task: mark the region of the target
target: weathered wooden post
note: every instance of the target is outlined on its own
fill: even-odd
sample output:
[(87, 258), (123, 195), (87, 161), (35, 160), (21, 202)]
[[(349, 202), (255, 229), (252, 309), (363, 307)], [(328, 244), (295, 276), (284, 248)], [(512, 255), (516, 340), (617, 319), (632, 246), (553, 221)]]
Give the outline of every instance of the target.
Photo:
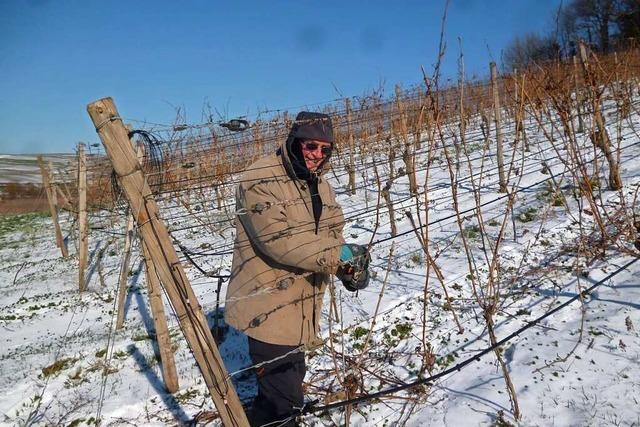
[(577, 133), (581, 133), (584, 132), (584, 121), (582, 115), (582, 102), (583, 104), (582, 90), (581, 86), (579, 82), (578, 61), (577, 56), (574, 54), (572, 58), (573, 62), (574, 85), (576, 104), (576, 108), (578, 119), (578, 126)]
[(420, 110), (418, 114), (418, 117), (414, 125), (414, 145), (416, 150), (420, 150), (422, 146), (422, 132), (424, 125), (424, 117), (426, 110), (426, 103), (424, 94), (419, 93), (419, 104)]
[(501, 110), (499, 92), (497, 77), (497, 68), (495, 62), (490, 63), (491, 82), (494, 107), (494, 121), (496, 132), (496, 144), (498, 168), (499, 186), (499, 193), (507, 193), (507, 183), (505, 178), (504, 165), (504, 159), (502, 138), (501, 129)]
[(124, 323), (125, 310), (125, 303), (127, 291), (127, 286), (132, 242), (135, 234), (133, 213), (130, 212), (128, 216), (125, 237), (124, 251), (119, 273), (118, 298), (116, 329), (118, 330), (122, 328)]
[[(602, 110), (600, 95), (596, 86), (596, 82), (590, 80), (590, 71), (587, 51), (584, 42), (580, 40), (579, 48), (583, 71), (584, 79), (587, 84), (589, 89), (593, 112), (593, 120), (596, 126), (591, 135), (591, 139), (595, 146), (602, 150), (609, 165), (609, 177), (608, 182), (611, 190), (618, 190), (623, 187), (619, 169), (619, 165), (611, 147), (612, 145), (605, 125), (605, 121)], [(596, 166), (594, 172), (598, 171)]]
[(252, 127), (254, 144), (256, 148), (255, 148), (253, 156), (253, 162), (257, 161), (257, 159), (262, 157), (264, 152), (264, 140), (261, 123), (259, 120), (256, 120)]
[(515, 120), (515, 145), (522, 140), (523, 144), (523, 150), (529, 153), (530, 149), (524, 127), (524, 111), (525, 113), (524, 104), (524, 89), (525, 75), (520, 76), (516, 70), (514, 70), (513, 75), (514, 82)]
[(73, 213), (77, 218), (77, 213), (70, 201), (71, 199), (68, 189), (64, 180), (64, 176), (59, 182), (56, 178), (55, 172), (57, 172), (59, 177), (61, 173), (59, 168), (54, 169), (52, 161), (49, 161), (48, 166), (48, 177), (52, 195), (52, 200), (53, 200), (58, 212), (63, 209)]
[(86, 286), (85, 278), (88, 256), (88, 239), (87, 232), (88, 228), (87, 213), (87, 200), (86, 196), (87, 184), (87, 176), (85, 150), (85, 144), (79, 144), (78, 149), (78, 225), (79, 237), (78, 248), (79, 268), (78, 272), (79, 276), (79, 288), (80, 292), (84, 291)]
[(390, 195), (390, 191), (392, 184), (391, 178), (385, 185), (382, 189), (382, 195), (385, 201), (387, 207), (389, 218), (392, 238), (397, 235), (397, 227), (395, 217), (395, 213), (392, 200)]
[(356, 194), (355, 161), (355, 148), (353, 131), (352, 124), (352, 115), (351, 102), (350, 98), (346, 98), (345, 103), (347, 122), (348, 141), (349, 151), (349, 164), (345, 167), (348, 173), (349, 179), (348, 187), (349, 191), (352, 195)]
[[(58, 212), (60, 211), (60, 207), (58, 201), (58, 191), (57, 186), (55, 182), (54, 175), (53, 173), (54, 169), (52, 161), (49, 161), (47, 170), (49, 181), (51, 199), (54, 206), (55, 211)], [(59, 221), (59, 215), (58, 217), (58, 223)]]
[[(54, 180), (52, 178), (52, 191), (56, 193), (56, 205), (62, 209), (73, 212), (74, 210), (70, 202), (70, 198), (62, 189), (57, 183), (53, 182)], [(50, 170), (54, 170), (51, 161), (49, 167)], [(73, 215), (78, 215), (75, 211)]]
[(56, 196), (51, 185), (49, 172), (45, 164), (42, 156), (38, 156), (38, 162), (40, 169), (45, 190), (47, 197), (55, 233), (57, 246), (61, 249), (62, 256), (66, 258), (68, 254), (67, 250), (59, 223), (55, 197)]
[[(459, 122), (460, 140), (463, 146), (466, 146), (466, 116), (465, 107), (464, 74), (464, 67), (460, 71), (460, 76), (458, 80), (459, 95), (458, 99), (459, 115)], [(465, 65), (461, 64), (461, 68)]]
[(417, 195), (417, 182), (415, 173), (414, 158), (413, 151), (408, 136), (407, 119), (402, 100), (402, 93), (399, 85), (395, 85), (396, 102), (400, 121), (402, 137), (404, 142), (404, 150), (402, 156), (405, 165), (406, 171), (409, 181), (409, 187), (411, 195)]
[(392, 180), (395, 176), (395, 163), (396, 157), (395, 146), (395, 142), (391, 140), (394, 138), (391, 132), (385, 139), (388, 149), (388, 158), (389, 176)]
[(169, 393), (175, 393), (179, 388), (179, 383), (167, 324), (162, 297), (161, 287), (155, 267), (144, 242), (140, 241), (145, 263), (149, 302), (154, 322), (156, 336), (155, 338), (159, 349), (164, 383), (166, 388)]
[(227, 426), (249, 426), (248, 421), (212, 336), (205, 316), (180, 262), (166, 227), (159, 217), (157, 205), (137, 160), (134, 150), (112, 98), (104, 98), (88, 105), (87, 110), (103, 143), (129, 203), (138, 226), (138, 230), (148, 250), (162, 284), (181, 324), (181, 328), (190, 346), (215, 405), (219, 412), (223, 424)]
[(53, 185), (58, 197), (59, 196), (60, 197), (62, 204), (61, 208), (70, 211), (74, 214), (75, 217), (76, 213), (72, 207), (70, 200), (70, 199), (65, 192), (57, 185)]
[[(130, 259), (133, 239), (135, 234), (133, 213), (130, 210), (127, 219), (127, 223), (125, 235), (124, 251), (119, 271), (118, 300), (116, 327), (117, 330), (121, 329), (124, 323), (125, 307), (125, 303), (127, 291), (127, 284), (128, 280)], [(143, 146), (141, 143), (137, 148), (137, 153), (136, 153), (139, 165), (142, 167), (143, 151)]]

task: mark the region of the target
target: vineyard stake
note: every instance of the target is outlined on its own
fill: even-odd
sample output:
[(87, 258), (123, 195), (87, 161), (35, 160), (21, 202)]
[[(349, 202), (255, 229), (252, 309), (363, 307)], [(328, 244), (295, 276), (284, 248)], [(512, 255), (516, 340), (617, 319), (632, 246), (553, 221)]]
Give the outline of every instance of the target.
[(348, 188), (351, 195), (356, 195), (355, 162), (355, 148), (353, 131), (352, 126), (352, 112), (351, 101), (350, 97), (345, 99), (345, 104), (347, 119), (348, 144), (349, 148), (349, 164), (346, 168), (348, 172), (349, 178)]
[(501, 131), (501, 113), (500, 100), (497, 79), (497, 68), (495, 62), (491, 62), (490, 65), (491, 80), (494, 108), (494, 121), (496, 132), (496, 143), (499, 185), (499, 193), (507, 193), (507, 186), (504, 169), (504, 159), (502, 138)]
[(38, 158), (38, 162), (40, 169), (44, 186), (47, 196), (50, 212), (54, 227), (57, 245), (60, 249), (63, 257), (67, 258), (68, 254), (58, 219), (57, 204), (57, 198), (50, 181), (50, 172), (44, 163), (43, 157), (40, 155)]
[(79, 267), (78, 271), (79, 285), (79, 292), (84, 291), (86, 286), (85, 277), (88, 255), (88, 240), (87, 231), (88, 227), (87, 216), (87, 200), (86, 196), (87, 176), (85, 150), (85, 144), (79, 144), (78, 149), (78, 224), (79, 238), (78, 247)]
[(156, 335), (155, 339), (159, 348), (163, 378), (166, 390), (170, 393), (175, 393), (179, 388), (179, 384), (167, 323), (163, 304), (161, 288), (155, 267), (144, 242), (141, 242), (144, 260), (145, 262), (149, 302), (154, 322), (155, 331)]
[(165, 224), (160, 220), (158, 207), (148, 184), (136, 158), (135, 152), (112, 98), (103, 98), (88, 105), (87, 110), (101, 139), (132, 210), (140, 234), (154, 263), (161, 284), (164, 288), (180, 322), (182, 330), (189, 344), (224, 425), (231, 426), (249, 426), (248, 421), (234, 387), (227, 372), (209, 328), (206, 318), (180, 262)]

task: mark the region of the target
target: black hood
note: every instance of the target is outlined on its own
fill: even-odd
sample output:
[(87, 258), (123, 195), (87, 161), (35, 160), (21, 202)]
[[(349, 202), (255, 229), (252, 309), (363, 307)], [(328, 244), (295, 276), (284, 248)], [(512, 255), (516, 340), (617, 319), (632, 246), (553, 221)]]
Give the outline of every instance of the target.
[[(326, 114), (302, 111), (297, 115), (287, 138), (285, 146), (294, 173), (297, 178), (309, 181), (317, 179), (318, 173), (313, 173), (307, 169), (303, 156), (300, 141), (307, 140), (315, 140), (327, 142), (333, 145), (335, 141), (333, 131), (331, 118)], [(320, 173), (329, 160), (330, 154), (318, 169)]]

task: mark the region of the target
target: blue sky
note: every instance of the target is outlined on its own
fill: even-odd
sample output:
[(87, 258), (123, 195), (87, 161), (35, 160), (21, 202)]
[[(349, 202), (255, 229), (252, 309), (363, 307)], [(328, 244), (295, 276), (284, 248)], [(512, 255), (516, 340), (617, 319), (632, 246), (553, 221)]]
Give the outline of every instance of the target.
[[(99, 142), (85, 109), (88, 103), (105, 96), (113, 97), (122, 117), (158, 123), (172, 123), (176, 107), (185, 109), (187, 122), (200, 123), (205, 102), (228, 118), (240, 115), (254, 116), (259, 109), (289, 109), (294, 112), (306, 105), (329, 101), (340, 97), (361, 95), (384, 84), (389, 94), (396, 82), (406, 86), (421, 81), (421, 64), (430, 73), (436, 60), (444, 0), (432, 1), (252, 1), (147, 1), (5, 0), (0, 3), (0, 153), (71, 152), (78, 142)], [(533, 31), (544, 32), (554, 28), (553, 15), (561, 0), (451, 0), (445, 29), (447, 50), (443, 65), (443, 76), (455, 78), (460, 36), (462, 40), (467, 75), (484, 75), (492, 58), (500, 63), (501, 51), (515, 35)]]

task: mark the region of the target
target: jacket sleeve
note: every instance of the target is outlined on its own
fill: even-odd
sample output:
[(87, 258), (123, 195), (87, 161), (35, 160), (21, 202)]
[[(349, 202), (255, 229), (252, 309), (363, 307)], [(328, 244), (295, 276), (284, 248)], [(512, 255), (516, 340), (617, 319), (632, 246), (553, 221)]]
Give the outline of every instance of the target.
[(238, 217), (249, 239), (256, 247), (261, 254), (280, 264), (310, 272), (335, 273), (339, 265), (340, 248), (344, 241), (340, 238), (321, 237), (315, 234), (311, 227), (300, 224), (296, 227), (296, 219), (287, 217), (287, 210), (281, 203), (281, 198), (276, 196), (272, 190), (275, 186), (258, 182), (240, 184), (236, 194), (238, 206), (246, 210)]
[(331, 203), (328, 207), (330, 208), (328, 213), (329, 217), (328, 219), (330, 223), (329, 228), (331, 234), (340, 240), (344, 243), (344, 239), (342, 237), (345, 221), (344, 215), (341, 207), (337, 204), (336, 200), (336, 196), (334, 191), (330, 186), (328, 191), (329, 191)]

